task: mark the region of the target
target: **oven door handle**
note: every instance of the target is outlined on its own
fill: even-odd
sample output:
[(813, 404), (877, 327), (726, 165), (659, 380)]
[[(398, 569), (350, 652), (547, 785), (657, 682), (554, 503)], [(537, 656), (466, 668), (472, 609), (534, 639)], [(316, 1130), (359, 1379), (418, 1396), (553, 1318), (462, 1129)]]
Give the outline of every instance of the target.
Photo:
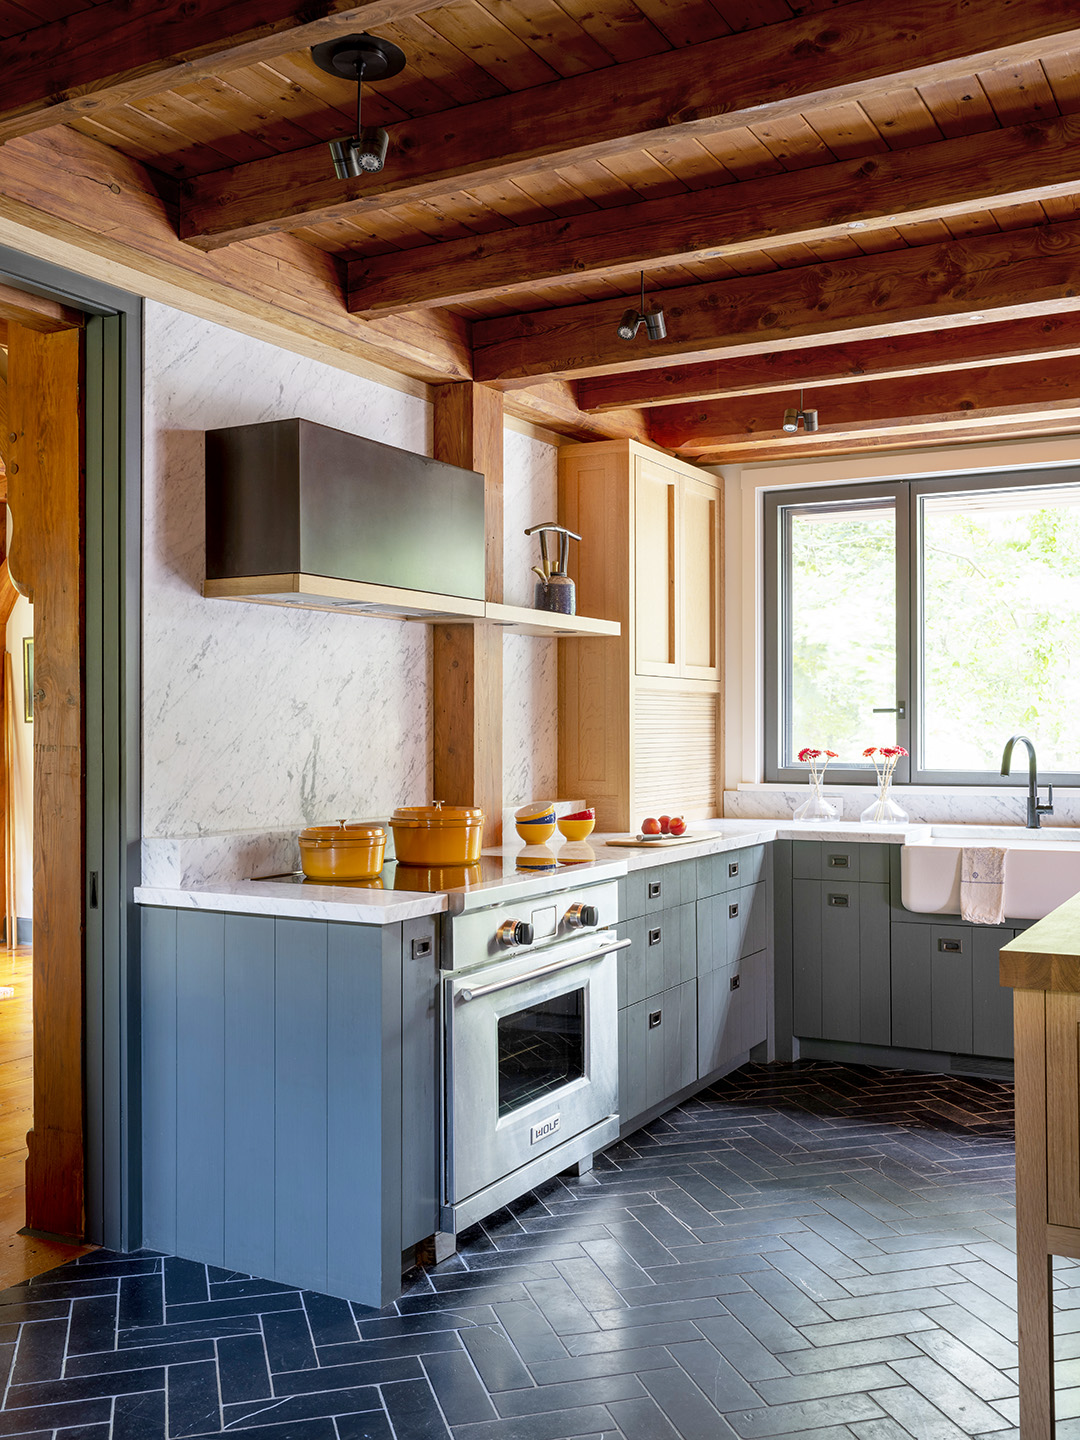
[(632, 941), (627, 938), (582, 954), (503, 980), (460, 990), (456, 997), (463, 1003), (535, 980), (592, 961), (630, 946)]

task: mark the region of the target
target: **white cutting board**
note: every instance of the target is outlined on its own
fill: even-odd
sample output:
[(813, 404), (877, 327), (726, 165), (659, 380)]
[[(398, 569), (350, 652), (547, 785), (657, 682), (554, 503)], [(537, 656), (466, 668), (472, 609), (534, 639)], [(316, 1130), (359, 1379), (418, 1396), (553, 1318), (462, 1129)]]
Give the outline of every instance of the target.
[(604, 843), (609, 846), (626, 847), (648, 849), (655, 849), (697, 842), (709, 838), (705, 835), (687, 833), (681, 836), (663, 836), (650, 840), (642, 840), (633, 835), (624, 836), (608, 839)]

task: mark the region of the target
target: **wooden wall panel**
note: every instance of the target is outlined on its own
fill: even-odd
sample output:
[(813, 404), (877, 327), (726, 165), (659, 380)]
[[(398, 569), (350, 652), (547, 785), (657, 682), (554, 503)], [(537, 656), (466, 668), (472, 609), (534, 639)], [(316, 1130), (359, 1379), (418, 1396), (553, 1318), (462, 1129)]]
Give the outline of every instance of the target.
[(84, 879), (82, 657), (82, 334), (77, 328), (47, 333), (9, 325), (9, 497), (13, 526), (9, 563), (13, 580), (35, 605), (34, 844), (34, 1128), (28, 1137), (27, 1222), (31, 1228), (64, 1236), (81, 1237), (84, 1223), (83, 1122), (84, 1053), (83, 904)]

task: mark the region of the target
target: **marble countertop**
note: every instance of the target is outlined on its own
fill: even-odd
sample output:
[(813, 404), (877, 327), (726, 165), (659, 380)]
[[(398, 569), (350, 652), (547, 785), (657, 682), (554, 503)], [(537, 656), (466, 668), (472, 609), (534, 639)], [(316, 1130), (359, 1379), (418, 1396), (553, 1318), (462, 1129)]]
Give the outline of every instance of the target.
[[(133, 898), (141, 905), (328, 920), (380, 926), (449, 910), (448, 892), (424, 893), (398, 889), (359, 889), (355, 886), (305, 883), (283, 876), (278, 878), (237, 880), (224, 883), (204, 882), (180, 886), (146, 885), (136, 888)], [(611, 878), (618, 874), (783, 839), (898, 843), (929, 833), (928, 825), (866, 825), (856, 822), (838, 822), (824, 826), (781, 820), (713, 820), (696, 822), (691, 828), (697, 839), (677, 846), (631, 848), (606, 844), (611, 835), (593, 834), (587, 843), (591, 856), (572, 866), (575, 875)], [(540, 870), (532, 877), (514, 870), (513, 863), (522, 848), (517, 842), (485, 851), (485, 858), (519, 881), (534, 877), (537, 890), (543, 889), (548, 877)], [(476, 889), (497, 889), (499, 880), (486, 881)], [(551, 854), (556, 861), (563, 847), (551, 846)], [(571, 867), (560, 866), (561, 875)], [(573, 847), (582, 855), (585, 847)]]

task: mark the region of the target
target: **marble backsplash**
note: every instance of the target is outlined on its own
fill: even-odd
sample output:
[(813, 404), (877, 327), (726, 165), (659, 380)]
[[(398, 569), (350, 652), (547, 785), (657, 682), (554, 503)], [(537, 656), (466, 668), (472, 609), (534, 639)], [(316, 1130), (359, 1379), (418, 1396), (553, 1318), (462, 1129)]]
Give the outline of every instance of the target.
[[(913, 823), (956, 823), (1025, 825), (1027, 788), (1009, 787), (998, 791), (975, 786), (969, 789), (934, 789), (919, 787), (897, 787), (891, 792)], [(790, 819), (795, 809), (808, 799), (808, 786), (757, 785), (724, 792), (724, 817), (743, 819)], [(826, 800), (837, 808), (837, 820), (856, 821), (876, 796), (876, 788), (869, 786), (824, 786)], [(1045, 827), (1080, 825), (1080, 792), (1054, 788), (1054, 815), (1042, 817)], [(1045, 787), (1040, 791), (1045, 800)]]
[[(431, 797), (431, 631), (423, 624), (203, 599), (204, 430), (297, 415), (424, 454), (432, 449), (432, 408), (427, 402), (152, 302), (147, 302), (145, 331), (143, 581), (143, 835), (163, 847), (147, 846), (147, 884), (155, 868), (204, 876), (212, 864), (241, 875), (293, 868), (296, 829), (339, 816), (387, 815), (396, 805), (424, 803)], [(529, 637), (505, 638), (504, 794), (507, 806), (554, 792), (557, 767), (555, 724), (556, 641)], [(530, 603), (532, 542), (519, 532), (555, 513), (555, 448), (508, 430), (505, 462), (507, 600)]]

